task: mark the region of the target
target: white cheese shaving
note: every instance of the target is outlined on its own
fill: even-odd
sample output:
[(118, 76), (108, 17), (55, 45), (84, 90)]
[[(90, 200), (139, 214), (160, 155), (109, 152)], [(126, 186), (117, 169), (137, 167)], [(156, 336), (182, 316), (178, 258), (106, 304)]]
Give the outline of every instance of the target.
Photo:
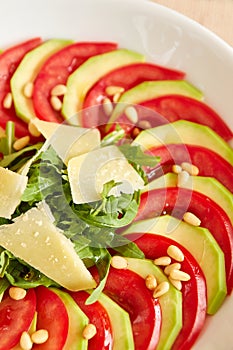
[(36, 118), (31, 121), (36, 127), (49, 142), (53, 147), (57, 153), (58, 156), (67, 164), (69, 160), (73, 157), (86, 153), (100, 146), (100, 133), (98, 129), (94, 128), (92, 129), (75, 126), (43, 121)]
[(144, 185), (144, 181), (129, 163), (125, 157), (116, 146), (107, 146), (80, 156), (72, 158), (68, 163), (68, 175), (70, 183), (72, 196), (74, 203), (78, 204), (92, 202), (100, 199), (104, 184), (112, 180), (116, 182), (121, 182), (122, 184), (116, 187), (110, 194), (119, 195), (120, 192), (127, 193), (132, 193), (137, 190), (142, 189)]
[(0, 216), (5, 218), (10, 219), (15, 210), (19, 204), (23, 193), (26, 188), (28, 179), (27, 176), (21, 175), (0, 166)]
[(78, 256), (71, 241), (64, 236), (63, 232), (55, 226), (51, 220), (51, 213), (47, 211), (47, 207), (42, 204), (39, 207), (31, 209), (24, 214), (14, 220), (14, 223), (0, 226), (0, 245), (11, 252), (15, 256), (21, 259), (67, 289), (75, 291), (78, 290), (94, 288), (97, 285), (82, 261)]

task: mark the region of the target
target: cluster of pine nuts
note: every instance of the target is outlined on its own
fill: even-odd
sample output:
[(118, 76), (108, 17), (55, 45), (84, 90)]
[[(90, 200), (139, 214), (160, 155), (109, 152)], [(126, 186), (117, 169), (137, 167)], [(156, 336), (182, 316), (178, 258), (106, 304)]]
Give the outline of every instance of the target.
[(67, 86), (63, 84), (58, 84), (51, 90), (51, 94), (50, 101), (51, 105), (55, 111), (60, 111), (62, 108), (62, 102), (59, 97), (60, 97), (64, 96), (67, 90)]
[[(168, 277), (168, 279), (173, 286), (179, 290), (183, 289), (182, 288), (182, 282), (191, 280), (190, 279), (190, 275), (185, 272), (181, 270), (181, 264), (184, 260), (184, 255), (182, 251), (176, 246), (174, 245), (170, 245), (167, 250), (167, 256), (163, 256), (155, 259), (154, 261), (154, 265), (164, 267), (164, 272)], [(176, 261), (177, 262), (172, 263), (172, 259)], [(167, 289), (163, 288), (161, 288), (165, 290)]]
[(24, 331), (21, 336), (20, 339), (20, 346), (22, 350), (30, 350), (33, 348), (33, 344), (38, 344), (36, 345), (43, 344), (48, 340), (49, 336), (48, 331), (44, 329), (41, 329), (34, 332), (30, 335), (28, 332)]
[(153, 296), (154, 298), (158, 298), (160, 297), (169, 291), (169, 283), (166, 281), (164, 281), (158, 284), (155, 276), (151, 274), (150, 274), (146, 276), (145, 281), (146, 286), (149, 290), (153, 291)]
[(195, 165), (189, 162), (182, 162), (180, 165), (176, 164), (173, 165), (172, 170), (174, 173), (179, 174), (183, 172), (184, 171), (190, 175), (193, 176), (197, 176), (199, 173), (199, 168)]
[(106, 115), (109, 116), (110, 116), (113, 110), (113, 103), (117, 103), (122, 94), (125, 90), (123, 87), (119, 86), (107, 86), (105, 90), (106, 97), (103, 99), (102, 103), (103, 109)]
[(175, 163), (172, 167), (172, 172), (176, 174), (177, 174), (177, 186), (180, 187), (184, 186), (188, 181), (191, 175), (192, 176), (197, 176), (199, 173), (199, 168), (195, 165), (191, 163), (187, 162), (182, 162), (180, 165), (176, 164)]

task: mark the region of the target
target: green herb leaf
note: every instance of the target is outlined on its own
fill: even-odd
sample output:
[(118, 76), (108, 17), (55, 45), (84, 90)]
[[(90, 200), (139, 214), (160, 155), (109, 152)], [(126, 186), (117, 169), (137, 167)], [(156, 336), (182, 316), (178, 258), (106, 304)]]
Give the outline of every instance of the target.
[(139, 145), (131, 146), (131, 144), (122, 144), (124, 145), (120, 145), (119, 148), (120, 150), (129, 161), (129, 162), (142, 166), (147, 166), (152, 167), (156, 166), (159, 161), (160, 161), (160, 157), (154, 156), (147, 154), (144, 153)]
[(110, 268), (111, 256), (107, 250), (102, 248), (97, 248), (93, 250), (93, 251), (95, 258), (94, 257), (94, 262), (97, 267), (99, 273), (100, 281), (99, 285), (97, 287), (88, 298), (86, 302), (87, 305), (91, 304), (98, 300), (99, 296), (103, 290), (105, 286), (109, 271)]
[(102, 139), (101, 143), (101, 147), (103, 147), (115, 144), (119, 141), (123, 139), (125, 136), (125, 130), (122, 128), (117, 123), (115, 130), (109, 133)]
[[(33, 154), (34, 154), (42, 147), (42, 143), (39, 143), (34, 145), (26, 147), (21, 150), (4, 156), (4, 157), (0, 162), (0, 166), (3, 167), (7, 167), (10, 169), (15, 171), (21, 168), (22, 165), (25, 164), (27, 160), (31, 158)], [(22, 163), (22, 156), (23, 158), (23, 164)], [(0, 147), (1, 149), (1, 144)]]

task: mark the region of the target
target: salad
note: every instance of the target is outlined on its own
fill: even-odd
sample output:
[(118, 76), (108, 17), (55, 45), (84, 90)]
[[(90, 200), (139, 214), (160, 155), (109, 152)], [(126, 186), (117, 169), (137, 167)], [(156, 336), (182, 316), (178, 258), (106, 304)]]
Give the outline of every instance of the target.
[(220, 116), (205, 102), (203, 93), (187, 80), (184, 72), (145, 61), (145, 57), (139, 53), (119, 47), (115, 42), (74, 42), (69, 40), (33, 38), (2, 51), (0, 58), (0, 124), (1, 128), (0, 143), (0, 196), (2, 203), (0, 207), (0, 350), (31, 349), (128, 349), (144, 350), (161, 349), (191, 349), (203, 329), (207, 319), (214, 316), (231, 293), (233, 285), (233, 250), (232, 181), (233, 169), (232, 132)]

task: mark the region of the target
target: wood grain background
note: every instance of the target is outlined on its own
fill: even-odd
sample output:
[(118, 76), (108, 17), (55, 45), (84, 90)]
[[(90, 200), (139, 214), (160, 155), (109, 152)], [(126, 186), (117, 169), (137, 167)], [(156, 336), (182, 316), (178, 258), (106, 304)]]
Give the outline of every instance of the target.
[(156, 3), (169, 7), (195, 20), (209, 29), (215, 33), (233, 47), (233, 0), (150, 0)]

